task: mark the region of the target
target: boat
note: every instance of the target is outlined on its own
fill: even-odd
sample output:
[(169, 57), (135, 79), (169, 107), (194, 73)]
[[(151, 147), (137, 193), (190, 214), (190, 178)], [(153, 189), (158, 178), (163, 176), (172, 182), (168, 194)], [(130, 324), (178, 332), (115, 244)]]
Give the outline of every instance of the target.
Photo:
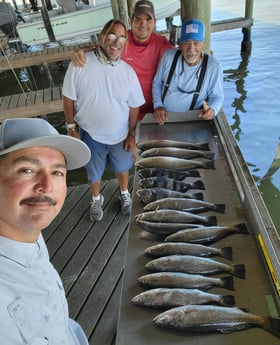
[[(112, 9), (110, 1), (88, 1), (88, 5), (80, 4), (80, 7), (74, 11), (66, 13), (62, 13), (61, 8), (55, 9), (48, 12), (51, 25), (55, 37), (57, 41), (67, 40), (74, 37), (86, 35), (91, 35), (99, 33), (102, 29), (105, 23), (113, 17)], [(24, 17), (25, 22), (22, 21), (17, 24), (17, 30), (20, 41), (27, 45), (35, 45), (44, 44), (50, 41), (41, 13), (34, 13)], [(180, 7), (180, 0), (166, 0), (164, 1), (156, 0), (153, 1), (157, 19), (159, 20), (173, 15)]]

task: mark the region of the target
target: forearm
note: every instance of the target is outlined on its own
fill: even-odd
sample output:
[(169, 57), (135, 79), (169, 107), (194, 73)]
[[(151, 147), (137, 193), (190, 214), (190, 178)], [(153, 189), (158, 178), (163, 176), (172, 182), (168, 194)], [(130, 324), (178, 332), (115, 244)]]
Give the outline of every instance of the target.
[(136, 124), (137, 126), (139, 112), (139, 108), (130, 108), (129, 115), (129, 123), (128, 134), (132, 134), (130, 135), (135, 136)]
[(74, 101), (64, 96), (63, 98), (63, 102), (64, 112), (66, 120), (67, 123), (70, 124), (74, 123), (75, 109)]

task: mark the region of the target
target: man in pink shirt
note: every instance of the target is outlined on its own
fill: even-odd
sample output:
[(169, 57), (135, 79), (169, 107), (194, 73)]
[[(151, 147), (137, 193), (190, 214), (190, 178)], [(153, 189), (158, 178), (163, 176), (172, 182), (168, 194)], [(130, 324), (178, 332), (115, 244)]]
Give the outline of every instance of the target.
[[(164, 36), (159, 35), (158, 33), (154, 32), (156, 21), (154, 7), (151, 1), (145, 0), (140, 0), (136, 2), (131, 20), (131, 30), (128, 30), (128, 40), (126, 49), (123, 50), (122, 55), (122, 60), (126, 62), (133, 67), (138, 77), (145, 99), (145, 104), (140, 107), (139, 115), (138, 119), (141, 120), (147, 112), (148, 113), (153, 112), (152, 89), (152, 82), (157, 69), (158, 64), (161, 57), (165, 51), (173, 47)], [(78, 52), (73, 53), (72, 62), (78, 66), (83, 66), (85, 63), (85, 53), (80, 49)]]

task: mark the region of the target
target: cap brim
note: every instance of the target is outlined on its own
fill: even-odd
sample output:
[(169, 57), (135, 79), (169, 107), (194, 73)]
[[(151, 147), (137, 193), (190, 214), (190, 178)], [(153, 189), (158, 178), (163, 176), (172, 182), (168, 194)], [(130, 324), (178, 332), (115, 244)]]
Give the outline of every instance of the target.
[(21, 142), (12, 146), (7, 149), (1, 151), (0, 154), (1, 155), (7, 154), (16, 150), (32, 147), (49, 147), (53, 148), (57, 150), (63, 154), (66, 160), (67, 169), (70, 170), (76, 169), (85, 166), (88, 162), (90, 158), (91, 154), (89, 149), (87, 145), (80, 140), (66, 135), (48, 135), (50, 136), (45, 136), (34, 138), (27, 140)]

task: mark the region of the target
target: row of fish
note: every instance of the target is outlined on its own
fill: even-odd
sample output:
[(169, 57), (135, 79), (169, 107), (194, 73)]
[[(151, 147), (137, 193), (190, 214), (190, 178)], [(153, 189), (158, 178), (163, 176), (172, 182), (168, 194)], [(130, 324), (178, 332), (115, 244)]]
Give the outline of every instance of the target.
[[(153, 323), (157, 326), (179, 330), (203, 333), (208, 332), (216, 332), (229, 333), (253, 327), (260, 327), (280, 337), (280, 320), (251, 314), (235, 307), (235, 299), (233, 295), (209, 293), (205, 291), (216, 287), (235, 291), (233, 276), (245, 279), (245, 267), (242, 263), (233, 265), (220, 262), (212, 257), (232, 260), (233, 255), (231, 246), (219, 248), (208, 246), (228, 236), (236, 234), (249, 234), (246, 224), (242, 223), (231, 226), (218, 226), (216, 216), (199, 215), (199, 213), (210, 211), (223, 214), (225, 210), (225, 205), (208, 202), (203, 200), (203, 194), (199, 192), (189, 193), (191, 189), (201, 190), (205, 189), (204, 184), (200, 179), (190, 183), (186, 181), (187, 178), (200, 177), (200, 173), (196, 169), (214, 169), (214, 154), (210, 150), (208, 144), (196, 144), (167, 140), (148, 140), (137, 145), (142, 152), (140, 158), (136, 163), (140, 188), (135, 193), (145, 205), (142, 212), (135, 216), (136, 223), (141, 227), (151, 233), (163, 236), (163, 241), (159, 243), (146, 248), (144, 254), (151, 259), (145, 266), (149, 273), (138, 278), (139, 284), (147, 290), (139, 294), (132, 299), (133, 303), (140, 306), (165, 310), (154, 318)], [(225, 277), (214, 277), (218, 273), (226, 273)], [(194, 158), (207, 159), (207, 161), (190, 160)]]

